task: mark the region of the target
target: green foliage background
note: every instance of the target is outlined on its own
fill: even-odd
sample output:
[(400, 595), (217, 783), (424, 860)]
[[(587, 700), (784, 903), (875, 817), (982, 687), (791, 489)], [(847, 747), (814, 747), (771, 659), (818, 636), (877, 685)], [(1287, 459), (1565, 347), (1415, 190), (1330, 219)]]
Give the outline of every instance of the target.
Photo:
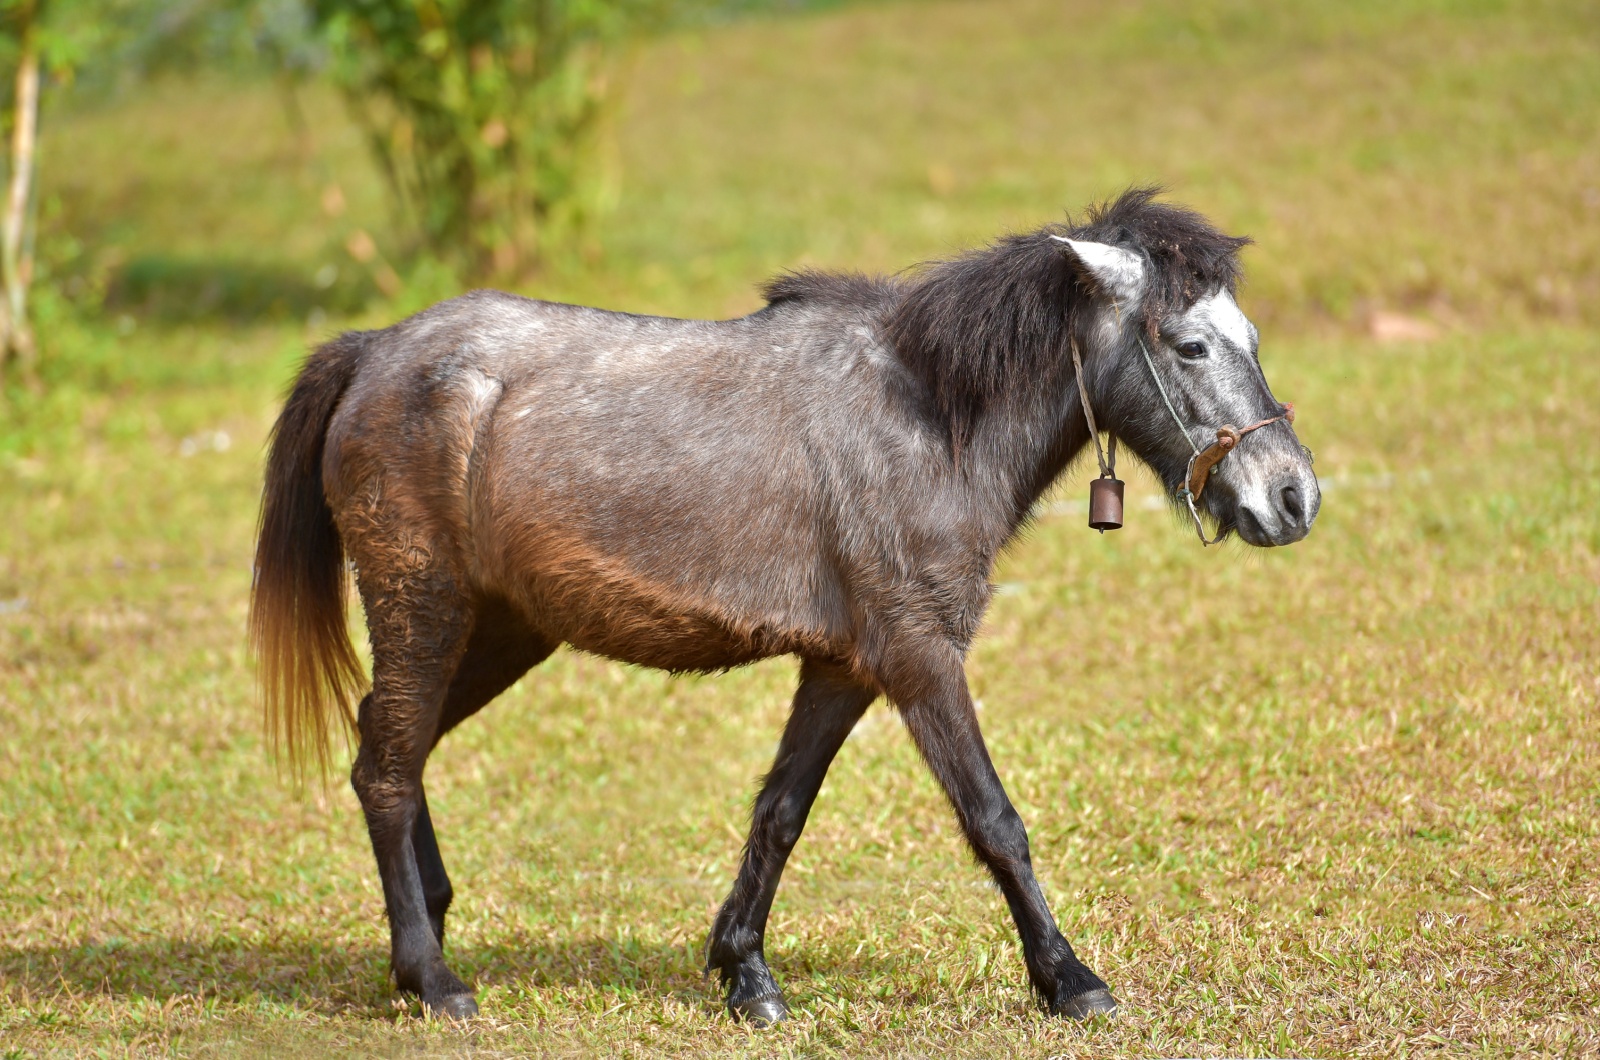
[(593, 141), (606, 93), (605, 44), (620, 32), (627, 12), (614, 0), (320, 0), (312, 5), (313, 18), (332, 56), (329, 70), (367, 134), (384, 172), (432, 253), (461, 264), (469, 275), (510, 275), (533, 262), (542, 246), (570, 239), (594, 203)]

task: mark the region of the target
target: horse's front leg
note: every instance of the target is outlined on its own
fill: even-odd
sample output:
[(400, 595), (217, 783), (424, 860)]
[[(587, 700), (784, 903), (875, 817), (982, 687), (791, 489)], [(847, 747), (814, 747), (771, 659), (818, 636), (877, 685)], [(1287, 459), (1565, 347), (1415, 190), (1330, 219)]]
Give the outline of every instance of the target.
[(761, 1026), (780, 1021), (787, 1013), (784, 998), (764, 959), (764, 932), (774, 895), (787, 858), (798, 839), (831, 760), (877, 693), (851, 680), (842, 670), (809, 661), (803, 665), (800, 684), (771, 772), (767, 775), (752, 814), (752, 824), (735, 884), (716, 920), (708, 946), (708, 968), (717, 968), (728, 991), (727, 1006), (732, 1016)]
[(902, 663), (885, 684), (921, 753), (952, 802), (963, 831), (976, 854), (996, 879), (1018, 928), (1031, 980), (1054, 1014), (1081, 1019), (1114, 1013), (1118, 1005), (1104, 982), (1079, 960), (1059, 930), (1033, 872), (1026, 829), (995, 771), (977, 722), (958, 650), (942, 644)]

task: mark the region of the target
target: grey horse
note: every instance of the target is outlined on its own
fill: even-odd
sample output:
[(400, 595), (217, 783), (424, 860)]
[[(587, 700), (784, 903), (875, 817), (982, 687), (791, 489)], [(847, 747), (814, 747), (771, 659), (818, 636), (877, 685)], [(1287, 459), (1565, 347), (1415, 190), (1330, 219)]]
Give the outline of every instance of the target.
[[(1004, 894), (1019, 932), (1030, 979), (1049, 1011), (1076, 1019), (1115, 1012), (1117, 1001), (1061, 935), (1032, 869), (1027, 834), (989, 758), (964, 676), (964, 660), (990, 598), (990, 570), (1043, 492), (1090, 442), (1089, 414), (1195, 509), (1252, 545), (1286, 545), (1307, 535), (1321, 502), (1308, 457), (1259, 369), (1256, 330), (1234, 302), (1241, 240), (1141, 188), (1090, 211), (1083, 223), (1056, 225), (891, 279), (806, 272), (770, 282), (765, 308), (740, 319), (712, 322), (629, 315), (481, 291), (442, 303), (384, 330), (344, 334), (309, 357), (275, 429), (266, 474), (251, 619), (270, 727), (292, 755), (324, 757), (329, 720), (362, 690), (363, 677), (344, 626), (345, 560), (352, 561), (372, 643), (373, 679), (358, 708), (359, 749), (352, 772), (383, 881), (395, 981), (433, 1013), (461, 1019), (478, 1011), (472, 990), (446, 966), (441, 944), (452, 895), (423, 792), (424, 763), (438, 741), (561, 645), (669, 671), (716, 671), (779, 654), (802, 660), (792, 712), (758, 798), (738, 874), (707, 946), (733, 1016), (766, 1025), (786, 1015), (784, 997), (763, 956), (764, 929), (780, 876), (833, 756), (871, 702), (886, 696), (949, 798), (963, 833)], [(1196, 457), (1222, 424), (1266, 423), (1209, 471), (1201, 489), (1189, 488)]]

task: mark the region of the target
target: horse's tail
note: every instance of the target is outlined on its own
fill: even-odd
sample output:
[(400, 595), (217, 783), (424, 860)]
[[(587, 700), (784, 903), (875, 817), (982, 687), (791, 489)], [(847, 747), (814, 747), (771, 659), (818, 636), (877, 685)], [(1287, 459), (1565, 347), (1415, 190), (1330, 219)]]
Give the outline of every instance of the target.
[(327, 428), (367, 345), (368, 334), (352, 331), (322, 346), (308, 358), (272, 431), (259, 526), (249, 623), (251, 643), (258, 659), (266, 728), (275, 753), (286, 757), (295, 775), (303, 777), (308, 758), (325, 777), (328, 764), (329, 716), (335, 707), (353, 728), (349, 701), (364, 685), (364, 674), (349, 637), (346, 613), (347, 586), (343, 545), (323, 488), (322, 466)]

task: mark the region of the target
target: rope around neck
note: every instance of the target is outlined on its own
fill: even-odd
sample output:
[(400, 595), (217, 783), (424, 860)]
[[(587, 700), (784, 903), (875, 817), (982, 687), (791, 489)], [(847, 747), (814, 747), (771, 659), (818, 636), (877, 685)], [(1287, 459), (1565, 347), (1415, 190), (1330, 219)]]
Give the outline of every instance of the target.
[(1096, 455), (1100, 470), (1100, 477), (1104, 479), (1115, 479), (1116, 438), (1114, 434), (1109, 436), (1109, 464), (1106, 453), (1102, 450), (1098, 431), (1087, 392), (1082, 363), (1075, 337), (1070, 342), (1071, 353), (1075, 369), (1077, 386), (1090, 433), (1095, 445)]

